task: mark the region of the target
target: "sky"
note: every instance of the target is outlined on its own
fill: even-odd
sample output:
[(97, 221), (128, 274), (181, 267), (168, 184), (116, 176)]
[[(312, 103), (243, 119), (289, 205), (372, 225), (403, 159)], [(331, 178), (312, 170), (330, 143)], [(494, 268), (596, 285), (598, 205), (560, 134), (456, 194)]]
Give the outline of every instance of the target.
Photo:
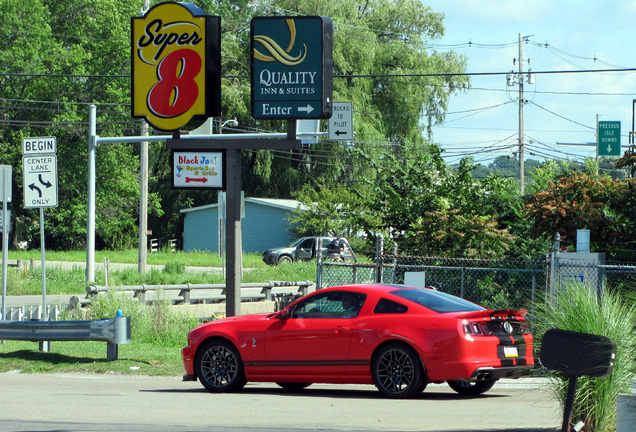
[[(434, 11), (444, 13), (445, 36), (430, 43), (436, 51), (452, 50), (467, 56), (467, 73), (519, 72), (519, 34), (528, 40), (522, 44), (524, 72), (530, 70), (538, 72), (636, 68), (636, 0), (504, 0), (421, 0)], [(629, 132), (632, 128), (633, 102), (636, 97), (636, 72), (559, 73), (538, 73), (534, 75), (534, 84), (524, 83), (524, 159), (580, 160), (597, 157), (596, 140), (597, 114), (599, 121), (621, 121), (621, 155), (629, 144)], [(433, 128), (433, 140), (440, 144), (449, 163), (454, 163), (467, 156), (473, 156), (475, 161), (487, 166), (498, 156), (516, 156), (519, 148), (519, 85), (507, 86), (506, 75), (471, 76), (471, 90), (452, 96), (447, 112), (445, 124)]]

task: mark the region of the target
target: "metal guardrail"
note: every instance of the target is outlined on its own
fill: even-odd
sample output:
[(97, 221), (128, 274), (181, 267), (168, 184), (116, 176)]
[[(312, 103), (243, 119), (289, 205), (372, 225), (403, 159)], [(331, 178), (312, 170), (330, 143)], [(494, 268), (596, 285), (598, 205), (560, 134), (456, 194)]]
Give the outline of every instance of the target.
[[(0, 340), (20, 340), (38, 342), (61, 341), (107, 341), (107, 361), (113, 361), (118, 359), (118, 345), (131, 343), (131, 336), (130, 317), (123, 317), (119, 316), (115, 318), (95, 320), (69, 321), (0, 321)], [(40, 344), (40, 351), (49, 351)]]
[[(160, 300), (167, 300), (175, 304), (194, 304), (204, 302), (220, 302), (225, 300), (226, 294), (226, 284), (178, 284), (176, 285), (143, 285), (109, 286), (92, 285), (86, 287), (87, 297), (81, 303), (88, 303), (98, 294), (114, 290), (118, 292), (133, 292), (133, 297), (145, 304)], [(246, 283), (241, 285), (241, 300), (263, 300), (274, 301), (281, 294), (289, 293), (290, 289), (296, 287), (296, 294), (307, 295), (314, 283), (310, 281), (287, 281), (283, 282), (273, 281), (262, 283)], [(178, 291), (177, 295), (165, 296), (161, 294)]]

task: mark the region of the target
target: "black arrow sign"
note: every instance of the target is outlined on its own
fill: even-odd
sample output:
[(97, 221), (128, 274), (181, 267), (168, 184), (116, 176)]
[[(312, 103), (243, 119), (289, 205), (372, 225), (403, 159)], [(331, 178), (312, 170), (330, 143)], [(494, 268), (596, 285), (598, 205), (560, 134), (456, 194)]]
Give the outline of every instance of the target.
[(32, 183), (29, 187), (32, 191), (35, 190), (37, 190), (40, 198), (42, 197), (42, 192), (40, 188), (34, 185), (36, 184)]
[(44, 182), (40, 173), (39, 175), (39, 179), (40, 183), (48, 188), (52, 187), (52, 183), (51, 183), (48, 181)]
[(345, 131), (341, 131), (339, 130), (334, 133), (339, 136), (339, 135), (343, 135), (348, 133)]

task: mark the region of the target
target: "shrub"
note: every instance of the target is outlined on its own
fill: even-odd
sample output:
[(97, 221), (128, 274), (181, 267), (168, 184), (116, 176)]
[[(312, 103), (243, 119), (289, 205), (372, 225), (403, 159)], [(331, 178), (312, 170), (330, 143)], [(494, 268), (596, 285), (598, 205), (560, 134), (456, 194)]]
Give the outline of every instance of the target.
[[(542, 336), (548, 329), (555, 328), (604, 336), (614, 341), (617, 347), (617, 356), (613, 371), (609, 377), (603, 378), (580, 377), (578, 381), (572, 414), (573, 419), (586, 423), (586, 430), (600, 432), (614, 430), (616, 418), (616, 402), (618, 394), (629, 392), (630, 380), (636, 373), (636, 336), (634, 330), (636, 319), (636, 297), (633, 290), (624, 290), (622, 294), (605, 291), (598, 295), (595, 289), (591, 289), (583, 284), (570, 284), (559, 290), (551, 301), (537, 307), (537, 318), (535, 336), (538, 344)], [(553, 376), (553, 390), (563, 406), (567, 393), (567, 376), (558, 373)]]

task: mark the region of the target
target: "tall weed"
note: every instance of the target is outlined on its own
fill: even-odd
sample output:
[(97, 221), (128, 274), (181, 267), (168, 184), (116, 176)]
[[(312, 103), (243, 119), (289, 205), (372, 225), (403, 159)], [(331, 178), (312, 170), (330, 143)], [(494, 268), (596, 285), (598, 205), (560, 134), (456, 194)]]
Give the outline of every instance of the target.
[(176, 311), (169, 301), (160, 299), (150, 305), (144, 305), (128, 295), (113, 290), (96, 297), (87, 309), (87, 313), (83, 319), (99, 319), (115, 317), (117, 309), (121, 309), (124, 316), (131, 316), (131, 341), (136, 342), (148, 343), (170, 348), (182, 348), (186, 343), (187, 332), (198, 324), (197, 319), (194, 315)]
[[(584, 422), (588, 431), (603, 432), (615, 430), (617, 394), (629, 392), (631, 378), (636, 374), (636, 296), (633, 288), (619, 293), (604, 291), (600, 296), (586, 285), (573, 283), (558, 291), (553, 300), (537, 307), (537, 320), (535, 330), (535, 336), (538, 342), (546, 331), (553, 328), (604, 336), (614, 341), (617, 347), (617, 356), (613, 371), (609, 377), (603, 378), (582, 377), (578, 379), (572, 415), (575, 420)], [(562, 374), (555, 374), (552, 382), (554, 391), (563, 406), (567, 393), (567, 377)]]

